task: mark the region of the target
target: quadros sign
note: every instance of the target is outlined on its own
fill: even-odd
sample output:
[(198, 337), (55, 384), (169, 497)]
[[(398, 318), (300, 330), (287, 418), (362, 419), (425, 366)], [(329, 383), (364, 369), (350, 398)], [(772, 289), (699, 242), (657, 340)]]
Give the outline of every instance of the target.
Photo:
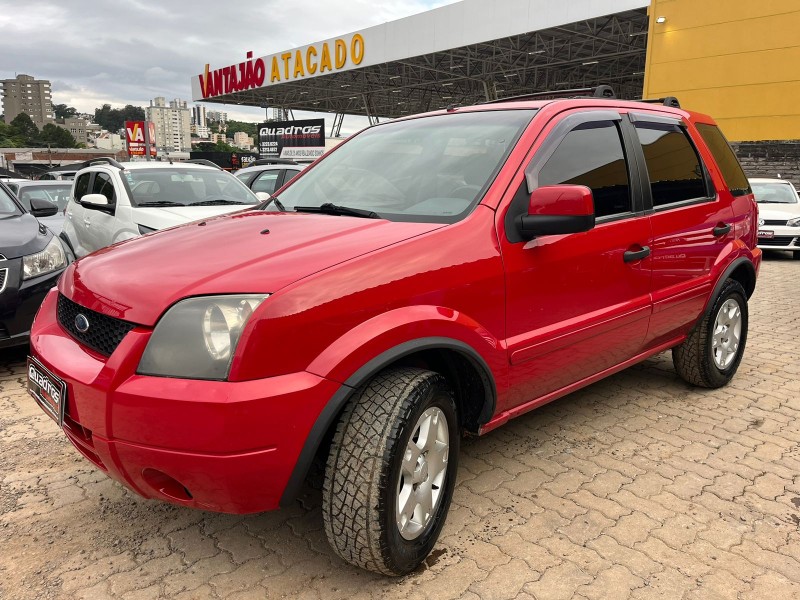
[(259, 126), (259, 153), (262, 158), (315, 159), (325, 153), (324, 119), (312, 119), (310, 120), (286, 121), (278, 121), (263, 123)]

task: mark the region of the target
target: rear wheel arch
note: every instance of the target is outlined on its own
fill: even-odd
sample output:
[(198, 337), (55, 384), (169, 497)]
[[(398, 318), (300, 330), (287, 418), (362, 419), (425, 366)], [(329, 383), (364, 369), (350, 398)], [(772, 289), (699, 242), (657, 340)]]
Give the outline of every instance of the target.
[(454, 390), (457, 412), (461, 428), (468, 432), (477, 434), (481, 425), (489, 421), (496, 410), (497, 394), (496, 384), (490, 368), (480, 354), (467, 344), (455, 339), (437, 337), (414, 340), (401, 344), (382, 353), (353, 373), (328, 402), (314, 423), (283, 493), (280, 504), (284, 506), (290, 504), (299, 493), (315, 459), (326, 452), (341, 415), (358, 390), (379, 373), (391, 368), (404, 367), (417, 367), (440, 373)]

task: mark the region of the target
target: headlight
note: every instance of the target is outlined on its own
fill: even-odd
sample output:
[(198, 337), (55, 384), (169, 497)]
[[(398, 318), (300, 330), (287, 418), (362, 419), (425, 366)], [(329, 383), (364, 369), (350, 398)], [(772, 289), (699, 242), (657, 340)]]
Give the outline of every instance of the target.
[(159, 321), (148, 343), (137, 370), (139, 374), (197, 379), (210, 379), (223, 380), (227, 377), (232, 359), (242, 331), (250, 316), (268, 295), (242, 295), (197, 297), (184, 300), (171, 307)]
[(23, 280), (25, 280), (50, 273), (65, 267), (67, 263), (65, 253), (62, 245), (59, 239), (54, 236), (48, 244), (45, 249), (37, 253), (23, 257)]
[(800, 227), (800, 217), (798, 217), (787, 221), (787, 226), (794, 227)]

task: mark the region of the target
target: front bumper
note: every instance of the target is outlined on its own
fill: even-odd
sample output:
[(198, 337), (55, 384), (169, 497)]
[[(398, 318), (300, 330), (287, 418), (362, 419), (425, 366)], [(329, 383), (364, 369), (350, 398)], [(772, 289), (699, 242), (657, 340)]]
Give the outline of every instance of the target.
[[(796, 227), (763, 225), (759, 227), (759, 234), (757, 246), (764, 250), (775, 250), (800, 251), (800, 228)], [(762, 232), (771, 232), (773, 237), (768, 238), (762, 237)]]
[(319, 413), (341, 384), (304, 372), (246, 382), (207, 381), (141, 376), (135, 372), (152, 330), (137, 327), (127, 335), (108, 359), (81, 345), (58, 324), (56, 316), (57, 290), (53, 290), (45, 299), (31, 333), (31, 354), (68, 384), (63, 431), (80, 453), (113, 478), (143, 496), (202, 509), (233, 513), (251, 513), (277, 508), (307, 437)]
[(64, 269), (25, 281), (22, 280), (22, 258), (0, 261), (0, 277), (3, 281), (0, 290), (0, 348), (22, 345), (28, 342), (32, 322), (47, 292), (56, 285), (58, 279), (62, 273)]

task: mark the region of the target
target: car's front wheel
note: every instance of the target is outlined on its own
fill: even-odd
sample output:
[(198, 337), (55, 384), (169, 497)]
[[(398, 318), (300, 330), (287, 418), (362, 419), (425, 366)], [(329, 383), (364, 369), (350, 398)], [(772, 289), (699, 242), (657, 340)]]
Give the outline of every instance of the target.
[(673, 360), (677, 373), (687, 382), (701, 387), (716, 388), (726, 385), (732, 378), (739, 366), (746, 343), (748, 327), (748, 309), (746, 292), (740, 283), (732, 279), (727, 279), (713, 302), (711, 309), (691, 332), (683, 343), (672, 350)]
[(327, 537), (335, 552), (345, 560), (362, 568), (388, 575), (403, 575), (415, 569), (433, 548), (446, 518), (455, 482), (460, 434), (452, 389), (441, 375), (424, 369), (402, 368), (381, 372), (361, 389), (342, 415), (335, 434), (327, 463), (323, 495), (323, 513)]

